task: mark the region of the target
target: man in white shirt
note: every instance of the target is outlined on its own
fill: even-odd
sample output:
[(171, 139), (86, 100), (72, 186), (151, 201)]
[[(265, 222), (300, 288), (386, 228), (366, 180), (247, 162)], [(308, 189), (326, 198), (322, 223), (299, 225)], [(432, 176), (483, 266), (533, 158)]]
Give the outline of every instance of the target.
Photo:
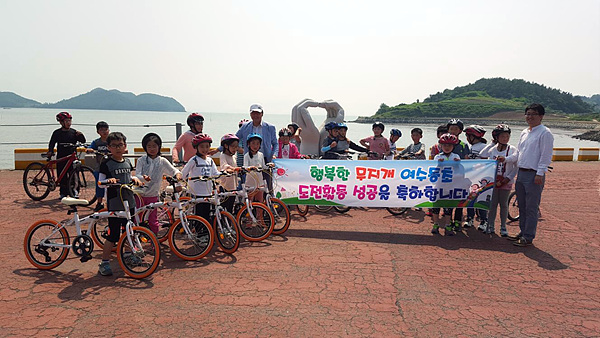
[(545, 175), (551, 162), (554, 142), (554, 138), (550, 130), (540, 123), (545, 115), (545, 110), (543, 106), (534, 102), (525, 109), (525, 117), (529, 127), (523, 130), (520, 136), (518, 147), (518, 156), (517, 165), (519, 169), (515, 187), (519, 209), (519, 220), (520, 232), (518, 235), (509, 237), (509, 239), (515, 240), (514, 245), (523, 247), (530, 245), (535, 238), (539, 214), (539, 206), (545, 181)]

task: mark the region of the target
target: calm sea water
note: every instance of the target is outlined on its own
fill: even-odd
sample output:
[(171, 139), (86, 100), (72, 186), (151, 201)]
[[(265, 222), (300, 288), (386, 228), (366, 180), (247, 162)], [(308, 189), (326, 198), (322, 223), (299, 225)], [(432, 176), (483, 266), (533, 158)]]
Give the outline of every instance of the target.
[[(73, 116), (73, 128), (82, 131), (89, 142), (98, 137), (94, 127), (98, 121), (103, 120), (109, 123), (111, 131), (120, 131), (127, 135), (129, 148), (141, 146), (141, 139), (147, 132), (155, 132), (161, 136), (165, 146), (172, 147), (176, 139), (175, 123), (184, 123), (183, 130), (187, 130), (185, 123), (188, 113), (172, 112), (105, 111), (97, 110), (68, 110)], [(56, 109), (12, 109), (0, 109), (0, 169), (14, 169), (14, 148), (46, 148), (52, 131), (60, 127), (54, 116), (62, 110)], [(240, 119), (249, 119), (249, 113), (243, 113), (202, 113), (205, 118), (204, 132), (212, 136), (213, 140), (219, 140), (222, 135), (237, 131)], [(387, 124), (385, 134), (389, 135), (389, 128), (399, 128), (403, 135), (396, 145), (404, 147), (411, 143), (410, 130), (415, 127), (423, 128), (424, 136), (422, 140), (428, 147), (436, 141), (436, 125), (409, 125)], [(571, 130), (553, 129), (555, 140), (555, 147), (600, 147), (598, 142), (577, 140), (570, 137), (580, 132)], [(348, 123), (349, 129), (347, 136), (355, 142), (372, 134), (370, 124)], [(287, 125), (291, 118), (291, 113), (279, 114), (265, 113), (264, 120), (275, 125), (278, 130)], [(325, 110), (315, 108), (310, 111), (316, 126), (320, 125), (326, 116)], [(510, 143), (516, 143), (518, 135), (523, 127), (516, 126)], [(347, 121), (355, 120), (358, 116), (346, 116)], [(484, 126), (490, 130), (492, 126)]]

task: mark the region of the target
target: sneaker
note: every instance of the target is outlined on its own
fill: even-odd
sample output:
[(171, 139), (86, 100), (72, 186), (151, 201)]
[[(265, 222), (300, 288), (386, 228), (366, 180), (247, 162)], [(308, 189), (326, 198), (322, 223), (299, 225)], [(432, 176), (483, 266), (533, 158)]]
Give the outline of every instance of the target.
[(506, 228), (500, 230), (501, 237), (508, 237), (508, 230), (507, 232)]
[(131, 252), (127, 252), (123, 254), (123, 260), (126, 265), (131, 266), (139, 266), (141, 263), (141, 259), (135, 255), (134, 256)]
[(432, 229), (431, 232), (433, 234), (439, 234), (439, 225), (435, 224), (434, 224)]
[(103, 209), (104, 209), (104, 204), (99, 203), (95, 206), (94, 211), (95, 212), (97, 212)]
[(472, 219), (468, 219), (465, 223), (464, 221), (463, 227), (465, 228), (469, 228), (473, 227), (473, 221)]
[(532, 242), (527, 240), (523, 237), (520, 237), (517, 241), (513, 242), (513, 245), (521, 247), (524, 247), (532, 245)]
[(508, 240), (515, 241), (519, 240), (521, 238), (521, 234), (519, 231), (519, 233), (513, 236), (508, 235), (507, 238)]
[(461, 226), (460, 221), (453, 221), (452, 223), (452, 227), (455, 232), (460, 232), (461, 230)]
[(113, 274), (109, 262), (101, 262), (99, 265), (99, 269), (98, 271), (100, 275), (105, 276), (110, 276)]
[(488, 234), (492, 234), (496, 232), (495, 231), (494, 227), (490, 226), (488, 222), (486, 221), (482, 221), (479, 226), (479, 227), (483, 227), (485, 229), (484, 232), (484, 233)]
[(476, 228), (480, 231), (485, 232), (487, 228), (487, 221), (486, 223), (482, 222), (481, 222), (479, 226)]
[(453, 236), (454, 234), (453, 228), (454, 228), (453, 226), (449, 225), (448, 224), (445, 228), (445, 236)]

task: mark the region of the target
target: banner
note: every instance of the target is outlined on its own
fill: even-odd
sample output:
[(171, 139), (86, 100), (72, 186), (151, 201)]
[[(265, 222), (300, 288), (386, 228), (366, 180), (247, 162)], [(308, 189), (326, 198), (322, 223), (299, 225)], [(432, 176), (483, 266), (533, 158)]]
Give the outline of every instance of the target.
[(488, 209), (495, 181), (496, 162), (492, 160), (433, 161), (428, 160), (365, 161), (274, 159), (276, 168), (273, 173), (275, 195), (289, 205), (305, 204), (312, 205), (337, 205), (359, 207), (412, 207), (429, 208), (433, 207), (452, 208), (458, 207)]

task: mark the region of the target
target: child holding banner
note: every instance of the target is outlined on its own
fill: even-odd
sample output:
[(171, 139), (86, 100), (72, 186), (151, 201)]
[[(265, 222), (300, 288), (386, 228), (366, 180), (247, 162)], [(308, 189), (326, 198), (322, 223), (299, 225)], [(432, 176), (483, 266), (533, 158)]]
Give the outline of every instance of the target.
[[(448, 161), (460, 161), (460, 156), (453, 152), (455, 145), (459, 143), (458, 138), (452, 134), (448, 133), (443, 135), (439, 138), (439, 144), (441, 148), (441, 152), (435, 156), (434, 160), (441, 162)], [(454, 227), (450, 224), (453, 208), (445, 208), (441, 222), (445, 225), (445, 235), (450, 236), (454, 235)], [(431, 233), (434, 234), (439, 234), (439, 208), (432, 208), (432, 216), (434, 223)]]
[[(464, 124), (460, 119), (454, 118), (447, 123), (448, 133), (455, 135), (457, 139), (456, 145), (454, 146), (453, 153), (459, 155), (460, 159), (465, 159), (469, 158), (471, 152), (469, 147), (465, 142), (460, 141), (459, 136), (464, 130)], [(455, 231), (459, 231), (462, 224), (463, 212), (463, 208), (455, 208), (454, 215), (454, 219), (452, 223)]]

